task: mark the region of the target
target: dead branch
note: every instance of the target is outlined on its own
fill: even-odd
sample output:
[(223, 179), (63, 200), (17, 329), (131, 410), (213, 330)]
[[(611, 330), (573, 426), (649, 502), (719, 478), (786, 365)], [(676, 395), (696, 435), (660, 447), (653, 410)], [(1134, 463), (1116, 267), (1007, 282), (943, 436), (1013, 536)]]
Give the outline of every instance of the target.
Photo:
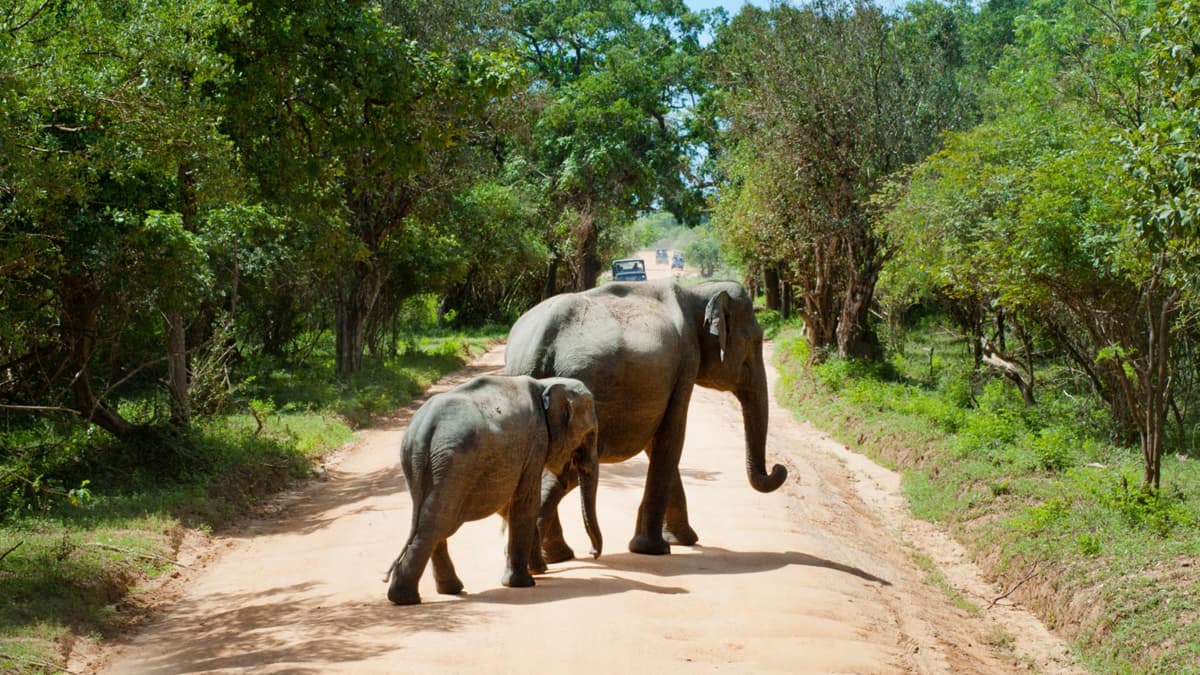
[(2, 554), (0, 554), (0, 562), (24, 543), (23, 541), (19, 541), (14, 545), (7, 550)]
[(80, 411), (59, 406), (40, 406), (24, 405), (0, 404), (0, 409), (39, 413), (46, 412), (63, 412), (78, 416), (84, 415)]
[(982, 348), (982, 362), (999, 370), (1009, 379), (1014, 382), (1022, 394), (1025, 404), (1029, 406), (1035, 405), (1035, 401), (1032, 386), (1032, 377), (1027, 381), (1020, 367), (1008, 356), (993, 347), (986, 337), (981, 337), (980, 341)]
[(99, 542), (85, 542), (83, 546), (89, 546), (126, 554), (145, 559), (154, 559), (163, 561), (173, 565), (190, 569), (190, 566), (168, 557), (151, 552), (125, 548)]
[(994, 599), (990, 602), (987, 609), (991, 609), (1001, 600), (1007, 598), (1020, 587), (1034, 577), (1037, 573), (1039, 565), (1044, 561), (1040, 559), (1035, 561), (1033, 567), (1029, 573), (1005, 592)]
[(76, 671), (72, 671), (61, 665), (47, 662), (23, 656), (8, 654), (0, 652), (0, 658), (19, 663), (23, 663), (45, 669), (50, 672), (65, 672), (71, 675), (75, 675)]

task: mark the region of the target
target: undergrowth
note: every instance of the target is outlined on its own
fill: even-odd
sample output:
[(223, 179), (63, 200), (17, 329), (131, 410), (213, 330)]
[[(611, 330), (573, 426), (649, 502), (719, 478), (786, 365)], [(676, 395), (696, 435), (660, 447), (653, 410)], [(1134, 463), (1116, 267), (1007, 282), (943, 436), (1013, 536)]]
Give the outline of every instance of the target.
[(932, 323), (910, 332), (903, 351), (882, 364), (832, 359), (809, 367), (809, 350), (798, 327), (783, 327), (774, 350), (782, 379), (780, 392), (794, 412), (833, 433), (840, 441), (904, 473), (903, 488), (914, 515), (943, 524), (970, 549), (989, 574), (1008, 586), (1028, 578), (1016, 596), (1072, 641), (1083, 662), (1097, 672), (1200, 672), (1200, 471), (1200, 459), (1173, 451), (1163, 459), (1163, 488), (1156, 493), (1141, 488), (1141, 450), (1109, 422), (1108, 414), (1068, 370), (1051, 363), (1039, 364), (1038, 404), (1027, 407), (1014, 386), (992, 373), (976, 370), (964, 340)]
[[(186, 432), (152, 424), (121, 443), (99, 430), (65, 420), (5, 417), (0, 428), (0, 672), (30, 673), (59, 672), (75, 640), (101, 638), (121, 631), (139, 612), (129, 593), (139, 582), (175, 568), (174, 556), (187, 527), (213, 531), (229, 525), (272, 493), (309, 474), (320, 457), (349, 441), (353, 431), (409, 402), (443, 374), (461, 366), (501, 334), (495, 329), (468, 336), (448, 333), (409, 337), (393, 357), (370, 361), (363, 371), (343, 381), (334, 376), (331, 345), (320, 345), (303, 360), (290, 363), (264, 358), (248, 358), (234, 371), (238, 385), (212, 414), (198, 416)], [(126, 410), (147, 404), (143, 400), (120, 401)]]

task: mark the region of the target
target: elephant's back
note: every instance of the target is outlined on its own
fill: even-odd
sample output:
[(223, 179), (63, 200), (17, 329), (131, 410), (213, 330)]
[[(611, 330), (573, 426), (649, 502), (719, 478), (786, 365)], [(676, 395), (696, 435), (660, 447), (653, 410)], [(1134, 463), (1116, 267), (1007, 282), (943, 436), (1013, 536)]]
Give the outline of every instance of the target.
[(603, 461), (619, 461), (642, 451), (660, 422), (680, 378), (688, 379), (681, 358), (685, 352), (678, 308), (663, 302), (661, 298), (641, 293), (616, 294), (591, 292), (558, 296), (542, 303), (521, 318), (511, 331), (506, 356), (507, 372), (528, 374), (537, 377), (563, 376), (581, 380), (592, 392), (601, 429)]
[(605, 374), (614, 366), (667, 365), (662, 362), (671, 358), (663, 352), (663, 347), (679, 341), (680, 333), (675, 318), (658, 298), (635, 295), (600, 295), (588, 294), (563, 294), (544, 301), (521, 317), (510, 331), (505, 356), (506, 372), (539, 378), (556, 376), (573, 377), (592, 387), (588, 375), (598, 370)]

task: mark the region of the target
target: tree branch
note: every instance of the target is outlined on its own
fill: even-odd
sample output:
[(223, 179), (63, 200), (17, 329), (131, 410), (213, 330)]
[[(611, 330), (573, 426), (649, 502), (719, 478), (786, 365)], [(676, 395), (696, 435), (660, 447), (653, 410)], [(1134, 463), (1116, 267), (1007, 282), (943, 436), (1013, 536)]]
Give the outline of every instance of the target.
[(989, 604), (987, 609), (991, 609), (1001, 600), (1007, 598), (1021, 586), (1036, 576), (1039, 565), (1044, 561), (1040, 559), (1034, 562), (1032, 569), (1029, 574), (1015, 584), (1005, 592), (993, 599)]

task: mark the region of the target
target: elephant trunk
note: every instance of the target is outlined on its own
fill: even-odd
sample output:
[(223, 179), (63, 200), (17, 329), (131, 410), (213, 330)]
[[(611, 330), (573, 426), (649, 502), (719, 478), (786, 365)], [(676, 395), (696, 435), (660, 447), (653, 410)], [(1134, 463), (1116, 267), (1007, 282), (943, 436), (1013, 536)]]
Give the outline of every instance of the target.
[(787, 477), (786, 467), (776, 463), (768, 476), (765, 466), (765, 451), (768, 421), (769, 398), (765, 374), (760, 365), (752, 382), (747, 386), (738, 390), (737, 395), (742, 408), (746, 448), (746, 466), (749, 482), (755, 490), (765, 493), (772, 492), (780, 487)]
[(582, 447), (576, 451), (575, 461), (580, 483), (582, 508), (585, 528), (591, 542), (591, 553), (594, 559), (602, 553), (602, 536), (596, 515), (596, 503), (599, 467), (596, 434), (592, 433)]

